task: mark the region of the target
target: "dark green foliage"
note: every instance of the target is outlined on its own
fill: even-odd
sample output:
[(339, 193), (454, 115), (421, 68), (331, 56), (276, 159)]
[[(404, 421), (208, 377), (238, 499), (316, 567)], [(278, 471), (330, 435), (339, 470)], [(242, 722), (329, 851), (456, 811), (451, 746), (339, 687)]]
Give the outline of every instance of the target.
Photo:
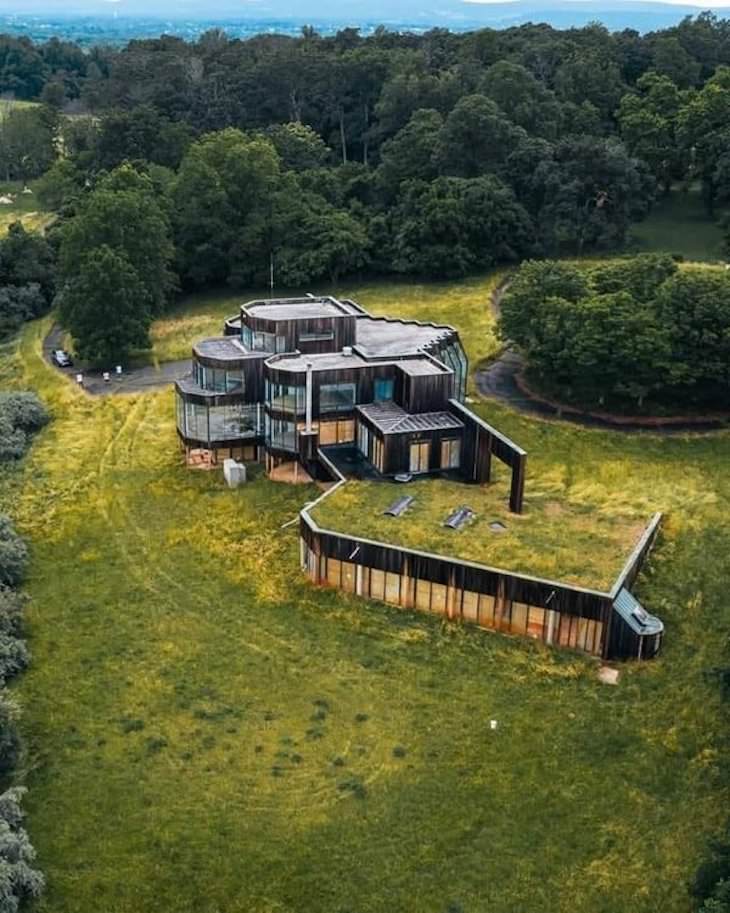
[(12, 108), (5, 117), (0, 118), (0, 175), (7, 181), (15, 180), (24, 181), (39, 177), (49, 168), (56, 156), (54, 144), (55, 114), (51, 108)]
[(596, 268), (588, 273), (569, 266), (549, 262), (524, 264), (503, 300), (500, 325), (502, 335), (516, 343), (525, 354), (531, 373), (568, 397), (586, 403), (633, 400), (640, 406), (648, 394), (675, 404), (682, 401), (706, 406), (725, 402), (730, 386), (730, 276), (710, 269), (680, 272), (668, 256), (643, 256)]
[(4, 515), (0, 515), (0, 586), (16, 587), (23, 581), (28, 555), (27, 548), (24, 541), (16, 531), (10, 519)]
[(20, 787), (13, 787), (0, 795), (0, 913), (17, 913), (23, 903), (40, 895), (44, 887), (44, 877), (34, 866), (36, 855), (25, 830), (22, 826), (23, 816), (20, 805), (25, 790)]
[(11, 225), (7, 235), (0, 239), (0, 336), (17, 329), (23, 322), (42, 315), (51, 304), (55, 289), (55, 255), (50, 245), (42, 235), (27, 232), (19, 222)]
[(77, 273), (65, 286), (59, 300), (59, 316), (64, 325), (72, 333), (75, 348), (80, 357), (98, 365), (108, 365), (125, 357), (132, 350), (150, 347), (148, 333), (153, 315), (145, 289), (135, 269), (123, 255), (106, 245), (91, 250), (84, 256)]
[(413, 182), (406, 184), (399, 204), (393, 215), (393, 267), (399, 272), (442, 277), (461, 276), (474, 269), (484, 269), (498, 262), (510, 262), (529, 252), (534, 244), (530, 218), (511, 192), (496, 177), (472, 178), (439, 178), (432, 182)]
[(166, 211), (157, 198), (152, 180), (129, 165), (123, 165), (108, 175), (84, 202), (77, 215), (64, 227), (59, 259), (59, 267), (62, 286), (62, 297), (66, 297), (66, 287), (79, 279), (88, 259), (102, 248), (112, 251), (134, 271), (137, 281), (135, 290), (140, 316), (160, 314), (176, 285), (169, 267), (173, 254)]

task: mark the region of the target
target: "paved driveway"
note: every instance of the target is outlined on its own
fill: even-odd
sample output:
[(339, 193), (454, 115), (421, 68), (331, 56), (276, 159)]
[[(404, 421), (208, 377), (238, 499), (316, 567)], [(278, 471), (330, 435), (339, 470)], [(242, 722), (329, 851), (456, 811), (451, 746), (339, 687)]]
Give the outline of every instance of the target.
[[(157, 366), (148, 366), (127, 369), (119, 376), (114, 373), (114, 366), (110, 364), (110, 378), (108, 382), (104, 380), (102, 371), (83, 371), (83, 386), (86, 391), (95, 395), (138, 392), (170, 385), (191, 372), (191, 359), (164, 363)], [(43, 347), (44, 357), (52, 365), (51, 354), (54, 350), (62, 347), (62, 330), (58, 325), (54, 325), (44, 341)], [(53, 365), (56, 370), (68, 377), (70, 382), (76, 383), (77, 367), (61, 368)]]

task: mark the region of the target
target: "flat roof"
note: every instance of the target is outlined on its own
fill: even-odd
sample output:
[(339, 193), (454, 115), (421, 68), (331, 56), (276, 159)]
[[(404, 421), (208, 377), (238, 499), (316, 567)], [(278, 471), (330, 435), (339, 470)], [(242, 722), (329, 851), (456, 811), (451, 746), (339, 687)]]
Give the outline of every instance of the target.
[(239, 360), (249, 357), (260, 357), (267, 353), (253, 352), (247, 350), (236, 336), (222, 336), (203, 339), (194, 344), (193, 349), (197, 355), (223, 360)]
[(402, 355), (421, 351), (436, 344), (442, 339), (456, 333), (452, 327), (409, 320), (363, 315), (356, 318), (356, 344), (368, 357), (382, 357)]
[(268, 356), (267, 364), (270, 368), (294, 372), (305, 372), (309, 363), (314, 371), (356, 368), (361, 369), (374, 364), (386, 364), (395, 366), (412, 376), (450, 374), (451, 369), (427, 357), (419, 356), (408, 358), (371, 361), (354, 351), (349, 354), (343, 351), (305, 354), (299, 352)]
[(350, 309), (344, 306), (334, 299), (324, 298), (302, 298), (255, 302), (244, 305), (242, 309), (248, 315), (273, 321), (284, 321), (321, 318), (325, 317), (334, 318), (347, 316), (352, 313)]
[(356, 411), (360, 412), (374, 424), (384, 434), (396, 434), (417, 431), (460, 429), (464, 427), (463, 423), (455, 416), (449, 412), (409, 413), (396, 404), (391, 402), (365, 404), (358, 406)]
[[(310, 511), (313, 521), (323, 529), (472, 562), (514, 573), (586, 588), (608, 594), (646, 526), (645, 506), (609, 513), (599, 505), (592, 507), (583, 501), (573, 502), (562, 498), (549, 488), (537, 489), (525, 499), (523, 515), (509, 512), (509, 472), (492, 462), (496, 480), (484, 486), (441, 478), (417, 477), (407, 484), (384, 481), (349, 481), (322, 500)], [(448, 529), (443, 524), (452, 512), (465, 505), (475, 512), (475, 518), (461, 530)], [(382, 515), (389, 505), (406, 494), (415, 497), (407, 512), (396, 520)], [(491, 524), (500, 523), (506, 528), (496, 531)]]
[(441, 374), (452, 373), (451, 369), (429, 358), (421, 357), (423, 358), (415, 358), (398, 360), (397, 365), (403, 372), (413, 376), (439, 375)]

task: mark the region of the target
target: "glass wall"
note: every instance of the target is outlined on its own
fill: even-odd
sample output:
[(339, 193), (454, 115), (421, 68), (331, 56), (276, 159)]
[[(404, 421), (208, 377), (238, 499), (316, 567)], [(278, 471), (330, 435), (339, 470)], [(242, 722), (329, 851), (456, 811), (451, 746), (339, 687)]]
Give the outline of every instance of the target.
[(263, 331), (254, 331), (244, 323), (241, 324), (241, 341), (244, 347), (250, 351), (258, 351), (274, 353), (280, 353), (286, 351), (286, 337)]
[(227, 392), (239, 390), (243, 390), (244, 385), (242, 369), (231, 370), (220, 368), (213, 368), (193, 361), (193, 375), (195, 383), (201, 388), (215, 392)]
[(484, 627), (541, 640), (547, 643), (580, 650), (596, 655), (601, 655), (603, 643), (603, 626), (602, 622), (523, 603), (497, 600), (492, 596), (411, 577), (407, 574), (397, 574), (317, 555), (307, 549), (306, 562), (311, 576), (316, 581), (398, 606), (463, 620)]
[(319, 441), (320, 445), (326, 445), (348, 443), (354, 441), (355, 437), (355, 423), (354, 419), (340, 419), (333, 421), (320, 421), (319, 426)]
[(294, 422), (287, 421), (269, 417), (271, 416), (265, 415), (265, 432), (267, 445), (273, 447), (292, 451), (296, 451), (296, 427)]
[(261, 434), (261, 405), (236, 403), (217, 406), (211, 406), (186, 401), (178, 394), (176, 408), (178, 430), (188, 439), (211, 443), (219, 441), (250, 438)]
[(466, 393), (466, 384), (468, 364), (466, 356), (460, 342), (454, 341), (439, 350), (438, 356), (447, 366), (453, 370), (455, 377), (455, 397), (460, 401), (464, 400)]
[(340, 383), (336, 384), (325, 384), (320, 387), (319, 409), (321, 413), (343, 411), (352, 411), (356, 403), (357, 388), (355, 383)]
[(260, 420), (261, 406), (254, 404), (246, 404), (237, 403), (218, 406), (210, 406), (209, 411), (209, 440), (213, 442), (240, 438), (253, 437), (260, 434)]
[(304, 385), (298, 386), (274, 383), (266, 379), (266, 402), (273, 408), (291, 413), (304, 414), (306, 409), (306, 389)]

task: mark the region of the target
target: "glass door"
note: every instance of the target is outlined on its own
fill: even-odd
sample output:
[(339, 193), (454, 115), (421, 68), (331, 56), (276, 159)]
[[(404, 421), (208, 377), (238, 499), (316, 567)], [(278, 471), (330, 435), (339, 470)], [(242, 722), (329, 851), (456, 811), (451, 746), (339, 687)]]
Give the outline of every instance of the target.
[(418, 473), (427, 472), (429, 468), (430, 446), (430, 441), (414, 442), (410, 444), (410, 454), (409, 471), (413, 473)]

